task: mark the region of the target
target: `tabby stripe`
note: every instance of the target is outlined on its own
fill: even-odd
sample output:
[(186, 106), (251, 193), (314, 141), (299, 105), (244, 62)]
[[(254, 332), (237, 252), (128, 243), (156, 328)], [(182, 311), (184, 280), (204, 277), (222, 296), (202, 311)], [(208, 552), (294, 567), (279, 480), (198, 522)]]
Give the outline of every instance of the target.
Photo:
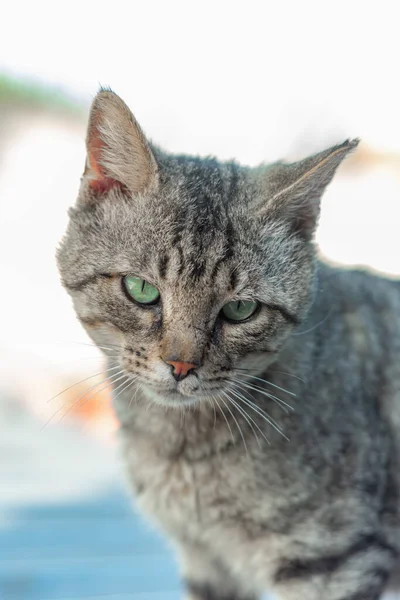
[(382, 596), (383, 590), (384, 589), (380, 589), (376, 591), (371, 592), (370, 588), (368, 588), (363, 591), (356, 592), (356, 593), (351, 595), (347, 595), (342, 599), (339, 600), (380, 600)]
[(230, 164), (231, 176), (230, 187), (227, 200), (230, 204), (237, 194), (239, 177), (238, 174), (238, 167), (235, 162)]
[(232, 248), (234, 244), (235, 238), (235, 234), (233, 226), (231, 220), (229, 219), (227, 224), (226, 226), (225, 233), (227, 242), (227, 246), (230, 252), (232, 253)]
[(340, 554), (334, 554), (315, 559), (289, 559), (282, 561), (281, 565), (277, 570), (274, 577), (276, 582), (293, 579), (302, 579), (317, 575), (329, 574), (341, 567), (346, 561), (354, 555), (364, 552), (372, 548), (381, 550), (387, 552), (393, 557), (397, 556), (397, 551), (383, 539), (376, 535), (371, 535), (363, 537), (355, 544)]
[(382, 596), (386, 583), (388, 579), (388, 573), (385, 577), (381, 582), (376, 588), (375, 584), (373, 589), (371, 589), (371, 584), (363, 589), (358, 591), (351, 595), (347, 595), (339, 600), (381, 600)]
[(280, 312), (284, 319), (291, 323), (295, 325), (299, 325), (301, 321), (299, 319), (297, 316), (290, 312), (285, 308), (279, 305), (272, 304), (268, 304), (267, 307), (272, 310), (276, 310), (276, 311)]
[(185, 267), (183, 252), (180, 244), (177, 244), (175, 247), (177, 248), (179, 255), (179, 262), (180, 260), (178, 271), (178, 276), (182, 275), (182, 274), (184, 270), (184, 265)]
[(230, 286), (231, 290), (234, 290), (236, 288), (237, 282), (237, 274), (236, 270), (234, 270), (231, 272), (230, 281)]
[(194, 260), (190, 271), (190, 275), (194, 278), (198, 279), (205, 273), (206, 267), (205, 262), (204, 260), (198, 261)]
[(199, 583), (187, 580), (185, 582), (187, 589), (192, 596), (193, 594), (193, 600), (256, 600), (255, 596), (246, 596), (229, 593), (220, 592), (213, 587), (207, 583)]
[(381, 598), (384, 589), (389, 579), (390, 571), (390, 567), (387, 569), (378, 567), (363, 574), (363, 581), (365, 586), (364, 590), (359, 590), (351, 595), (347, 596), (342, 600), (377, 600)]
[[(214, 266), (210, 276), (210, 285), (212, 286), (215, 282), (215, 281), (220, 265), (227, 260), (232, 257), (233, 253), (232, 248), (228, 245), (226, 245), (223, 252), (222, 256), (217, 260)], [(231, 284), (232, 284), (232, 280), (231, 279)], [(233, 287), (232, 285), (230, 286)]]
[(158, 266), (159, 274), (161, 278), (164, 278), (166, 274), (169, 262), (169, 257), (166, 253), (166, 255), (162, 255), (159, 260)]

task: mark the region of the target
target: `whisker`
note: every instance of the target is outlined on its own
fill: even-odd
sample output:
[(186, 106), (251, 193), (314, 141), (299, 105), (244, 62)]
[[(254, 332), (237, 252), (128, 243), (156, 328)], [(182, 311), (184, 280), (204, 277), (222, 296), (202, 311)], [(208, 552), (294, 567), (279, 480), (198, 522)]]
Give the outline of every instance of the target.
[(325, 322), (330, 316), (332, 312), (333, 308), (334, 307), (331, 307), (327, 315), (319, 322), (307, 330), (305, 331), (292, 333), (291, 335), (294, 336), (300, 336), (309, 333), (314, 330)]
[[(243, 433), (238, 422), (230, 408), (228, 404), (226, 404), (224, 400), (220, 397), (221, 400), (226, 407), (227, 408), (236, 424), (242, 439), (246, 452), (246, 454), (248, 454), (248, 450)], [(222, 390), (222, 394), (229, 399), (228, 395), (223, 391)]]
[(259, 393), (271, 399), (276, 403), (288, 414), (289, 410), (294, 411), (294, 407), (282, 400), (276, 396), (268, 392), (262, 388), (236, 379), (233, 380), (238, 385), (244, 388), (250, 389)]
[[(107, 388), (110, 384), (106, 384), (101, 390), (98, 390), (94, 392), (87, 398), (84, 401), (79, 408), (81, 408), (86, 405), (86, 403), (90, 401), (90, 400), (93, 396)], [(122, 387), (122, 386), (126, 384), (124, 380), (114, 391), (116, 391)], [(73, 407), (66, 411), (61, 420), (66, 416), (66, 415)], [(124, 378), (122, 377), (118, 378), (120, 379), (115, 380), (115, 382), (120, 380)], [(123, 391), (122, 389), (121, 392)]]
[(271, 382), (267, 380), (253, 375), (237, 373), (237, 375), (241, 375), (244, 377), (246, 377), (260, 381), (269, 385), (294, 397), (296, 397), (296, 394)]
[(253, 422), (254, 424), (254, 420), (249, 417), (246, 413), (234, 399), (227, 393), (229, 400), (236, 408), (239, 412), (244, 418), (250, 427), (257, 441), (259, 447), (261, 450), (261, 444), (252, 423)]
[(116, 348), (119, 350), (124, 350), (123, 346), (114, 344), (108, 344), (108, 346), (101, 346), (97, 344), (93, 344), (86, 342), (73, 341), (71, 342), (64, 342), (66, 343), (70, 343), (74, 344), (83, 345), (91, 347), (109, 350), (112, 350)]
[[(216, 403), (218, 408), (223, 415), (224, 418), (227, 424), (234, 446), (236, 446), (236, 441), (233, 434), (230, 424), (226, 416), (225, 412), (221, 408), (216, 397), (212, 396), (212, 397)], [(219, 393), (218, 398), (218, 399), (222, 401), (222, 399)]]
[[(95, 390), (86, 398), (87, 393), (80, 397), (76, 402), (69, 406), (69, 407), (65, 412), (61, 418), (60, 421), (62, 421), (68, 413), (72, 410), (78, 405), (80, 401), (84, 399), (84, 401), (80, 407), (85, 406), (88, 401), (95, 395), (100, 393), (109, 387), (109, 386), (114, 384), (119, 381), (125, 377), (126, 377), (126, 374), (124, 374), (119, 377), (111, 382), (112, 381), (108, 381), (107, 383), (104, 387), (99, 390)], [(104, 384), (104, 379), (103, 382)]]
[(214, 414), (213, 430), (215, 430), (216, 426), (216, 420), (217, 418), (215, 405), (212, 401), (211, 399), (210, 402), (213, 408)]
[[(135, 391), (135, 393), (131, 398), (128, 407), (128, 409), (130, 409), (132, 402), (132, 401), (136, 401), (136, 398), (139, 390), (141, 386), (140, 382), (139, 382)], [(137, 380), (137, 376), (136, 378), (135, 382)]]
[[(74, 387), (97, 376), (104, 374), (104, 370), (95, 374), (85, 378), (70, 386), (66, 388), (62, 391), (58, 393), (54, 396), (46, 401), (48, 403), (55, 399), (64, 393), (68, 391)], [(115, 370), (116, 368), (120, 368), (119, 364), (118, 366), (111, 368), (107, 370)]]
[[(270, 442), (262, 430), (257, 423), (251, 416), (247, 414), (248, 418), (252, 421), (259, 431), (268, 444), (270, 445)], [(234, 391), (235, 390), (230, 390), (230, 391), (238, 400), (242, 400), (242, 398), (241, 394)], [(261, 446), (257, 437), (258, 436), (256, 436), (260, 449), (261, 447)]]
[(278, 424), (261, 409), (257, 405), (247, 398), (245, 399), (243, 396), (242, 401), (250, 408), (260, 416), (267, 422), (279, 433), (288, 441), (290, 441), (284, 433), (283, 431)]
[[(109, 381), (107, 385), (104, 389), (112, 382), (113, 378), (121, 374), (124, 371), (122, 370), (111, 376), (111, 378), (106, 377), (92, 386), (88, 389), (80, 396), (78, 398), (75, 402), (69, 403), (65, 403), (60, 407), (56, 411), (44, 424), (41, 429), (41, 431), (50, 423), (61, 410), (67, 406), (69, 406), (72, 408), (92, 390), (93, 390), (100, 385), (102, 385), (105, 381)], [(98, 390), (93, 393), (97, 393), (103, 390)], [(69, 408), (67, 412), (70, 410)]]
[[(100, 355), (96, 356), (89, 356), (91, 357), (86, 356), (79, 358), (75, 358), (74, 361), (79, 362), (89, 360), (98, 360), (103, 362), (106, 360), (105, 359), (104, 355)], [(113, 355), (109, 354), (108, 353), (107, 358), (111, 359), (115, 359), (120, 358), (120, 354), (117, 354)]]
[(265, 410), (258, 405), (254, 400), (255, 400), (254, 396), (248, 391), (244, 388), (234, 383), (230, 383), (235, 389), (236, 393), (237, 393), (244, 399), (255, 407), (256, 407), (260, 415), (276, 426), (279, 430), (283, 431), (281, 427), (277, 421)]
[[(236, 383), (233, 383), (233, 386), (243, 394), (247, 394), (251, 397), (245, 396), (249, 401), (255, 400), (254, 396), (246, 389), (255, 389), (248, 386), (244, 387), (241, 381), (240, 384)], [(268, 394), (264, 394), (269, 398), (273, 399), (276, 404), (287, 414), (289, 413), (287, 408), (279, 404), (279, 398), (273, 398)], [(267, 415), (269, 419), (279, 427), (280, 427), (276, 420), (257, 404), (255, 405)], [(254, 390), (257, 391), (259, 390)]]
[(302, 378), (295, 374), (286, 372), (279, 371), (275, 371), (275, 370), (273, 371), (269, 371), (272, 373), (280, 374), (288, 376), (295, 378), (299, 380), (305, 384), (306, 384), (306, 381)]
[[(301, 381), (306, 385), (306, 381), (302, 378), (295, 374), (287, 372), (278, 371), (269, 369), (268, 372), (274, 374), (279, 374), (289, 376), (297, 379)], [(234, 370), (237, 371), (242, 371), (245, 373), (249, 373), (253, 370), (252, 369), (235, 367)]]
[[(123, 392), (125, 392), (132, 385), (136, 382), (137, 377), (136, 377), (132, 379), (128, 376), (128, 382), (126, 386), (124, 388), (125, 382), (122, 382), (115, 390), (114, 389), (112, 394), (114, 402)], [(123, 388), (118, 392), (118, 394), (114, 395), (121, 387)]]

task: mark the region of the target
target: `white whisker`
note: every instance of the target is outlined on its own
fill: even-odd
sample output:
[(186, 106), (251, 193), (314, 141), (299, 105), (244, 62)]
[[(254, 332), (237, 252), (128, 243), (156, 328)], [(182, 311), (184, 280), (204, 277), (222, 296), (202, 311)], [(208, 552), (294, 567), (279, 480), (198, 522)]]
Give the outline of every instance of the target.
[(215, 430), (216, 426), (216, 422), (217, 418), (215, 405), (212, 401), (211, 399), (210, 401), (213, 408), (214, 414), (213, 430)]
[(286, 372), (271, 370), (270, 372), (273, 373), (289, 376), (295, 378), (299, 380), (303, 383), (306, 384), (306, 381), (302, 378), (295, 374)]
[(260, 416), (288, 441), (290, 441), (279, 426), (272, 417), (268, 416), (263, 410), (249, 399), (243, 397), (242, 400), (250, 408)]
[[(236, 424), (242, 439), (247, 455), (248, 454), (248, 450), (245, 438), (238, 422), (230, 408), (228, 404), (226, 404), (224, 400), (220, 397), (221, 400), (226, 407), (227, 408)], [(222, 390), (222, 394), (229, 399), (228, 395), (223, 391)]]
[[(248, 417), (257, 428), (263, 437), (270, 446), (270, 442), (262, 430), (254, 419), (247, 413)], [(231, 389), (230, 391), (237, 399), (242, 401), (244, 399), (243, 398), (240, 393), (238, 393)], [(257, 436), (256, 437), (260, 448), (262, 447), (261, 446)]]
[(268, 392), (262, 388), (237, 379), (232, 380), (243, 389), (244, 388), (250, 389), (259, 393), (271, 399), (276, 403), (287, 413), (295, 410), (292, 406), (276, 396)]
[(136, 401), (136, 398), (138, 393), (141, 386), (141, 385), (139, 382), (134, 393), (131, 398), (128, 407), (128, 409), (130, 409), (132, 402)]
[(244, 377), (257, 380), (269, 385), (282, 391), (296, 398), (296, 394), (269, 381), (259, 377), (247, 374), (248, 373), (235, 373), (238, 375), (242, 375), (240, 376)]
[(332, 312), (333, 308), (334, 307), (331, 307), (327, 315), (319, 322), (307, 330), (305, 331), (303, 331), (292, 333), (292, 336), (299, 336), (304, 335), (311, 332), (321, 325), (328, 319)]
[[(78, 405), (80, 401), (84, 399), (84, 401), (81, 406), (81, 407), (86, 405), (89, 400), (109, 387), (109, 386), (114, 384), (126, 377), (125, 373), (119, 377), (118, 378), (113, 380), (112, 382), (109, 380), (106, 385), (99, 390), (95, 390), (87, 397), (86, 398), (87, 393), (82, 396), (73, 404), (69, 406), (69, 407), (61, 418), (60, 421), (72, 410)], [(106, 380), (103, 380), (103, 384), (104, 382)]]
[[(113, 389), (112, 396), (114, 401), (124, 392), (128, 390), (136, 381), (137, 377), (132, 378), (128, 377), (128, 382), (126, 386), (125, 382), (124, 382), (118, 386), (114, 391)], [(118, 392), (118, 394), (114, 395), (121, 387), (123, 388)]]
[(74, 341), (72, 342), (65, 342), (67, 343), (71, 343), (81, 345), (85, 345), (85, 346), (97, 348), (110, 351), (113, 350), (115, 351), (115, 349), (121, 350), (125, 349), (122, 346), (118, 345), (110, 344), (107, 346), (101, 346), (97, 344), (93, 344), (86, 342), (82, 342)]
[(261, 450), (261, 444), (254, 428), (252, 422), (254, 423), (254, 420), (249, 417), (244, 410), (240, 406), (229, 394), (230, 393), (226, 393), (227, 396), (229, 400), (236, 408), (246, 421), (250, 427), (252, 431), (253, 432), (259, 447)]
[[(97, 376), (103, 375), (105, 371), (102, 371), (95, 374), (85, 378), (66, 388), (62, 391), (58, 393), (54, 396), (46, 401), (48, 403), (55, 399), (64, 393), (68, 391), (74, 387)], [(110, 370), (114, 370), (117, 368), (121, 368), (119, 364), (118, 366), (107, 369)]]
[(123, 369), (113, 375), (109, 378), (107, 377), (103, 378), (100, 382), (98, 382), (85, 391), (82, 395), (80, 395), (76, 401), (71, 403), (65, 403), (55, 411), (55, 412), (44, 424), (41, 429), (41, 431), (53, 420), (56, 415), (60, 413), (61, 410), (67, 406), (71, 407), (65, 412), (64, 416), (82, 400), (88, 393), (104, 383), (106, 381), (108, 381), (107, 385), (101, 390), (96, 390), (93, 395), (101, 391), (111, 384), (114, 378), (123, 373)]
[[(212, 397), (216, 403), (218, 408), (223, 415), (224, 418), (227, 424), (228, 428), (229, 429), (233, 444), (236, 445), (236, 442), (229, 422), (223, 410), (220, 406), (216, 397), (212, 396)], [(218, 397), (218, 399), (222, 401), (222, 399), (219, 394)]]

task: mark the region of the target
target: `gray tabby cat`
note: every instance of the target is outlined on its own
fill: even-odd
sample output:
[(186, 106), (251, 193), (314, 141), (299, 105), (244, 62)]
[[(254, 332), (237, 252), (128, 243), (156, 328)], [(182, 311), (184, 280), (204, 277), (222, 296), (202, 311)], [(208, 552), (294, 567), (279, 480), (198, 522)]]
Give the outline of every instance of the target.
[(350, 140), (295, 164), (278, 163), (253, 169), (208, 158), (169, 155), (148, 142), (125, 103), (111, 91), (101, 90), (92, 104), (87, 137), (87, 163), (76, 206), (71, 209), (68, 230), (57, 253), (62, 282), (72, 297), (79, 320), (107, 357), (129, 476), (139, 506), (171, 536), (179, 554), (189, 600), (253, 600), (266, 590), (283, 600), (375, 600), (380, 598), (396, 565), (399, 549), (400, 343), (400, 284), (364, 272), (335, 269), (317, 260), (313, 239), (322, 194), (344, 157), (358, 145)]

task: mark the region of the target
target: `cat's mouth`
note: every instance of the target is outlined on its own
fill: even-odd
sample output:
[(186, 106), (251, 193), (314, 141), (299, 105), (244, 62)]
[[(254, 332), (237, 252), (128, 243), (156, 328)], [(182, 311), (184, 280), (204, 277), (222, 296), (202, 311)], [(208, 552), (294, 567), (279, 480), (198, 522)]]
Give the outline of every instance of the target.
[(171, 391), (169, 390), (163, 391), (147, 386), (142, 388), (148, 398), (157, 404), (165, 406), (192, 406), (196, 404), (202, 400), (202, 396), (188, 396), (184, 395), (177, 391)]
[(205, 384), (208, 382), (201, 382), (196, 376), (188, 376), (187, 378), (173, 385), (160, 386), (155, 384), (153, 385), (147, 382), (141, 386), (147, 397), (158, 404), (166, 406), (191, 406), (202, 401), (211, 399), (213, 395), (219, 392), (223, 389), (223, 385), (215, 386), (209, 386)]

